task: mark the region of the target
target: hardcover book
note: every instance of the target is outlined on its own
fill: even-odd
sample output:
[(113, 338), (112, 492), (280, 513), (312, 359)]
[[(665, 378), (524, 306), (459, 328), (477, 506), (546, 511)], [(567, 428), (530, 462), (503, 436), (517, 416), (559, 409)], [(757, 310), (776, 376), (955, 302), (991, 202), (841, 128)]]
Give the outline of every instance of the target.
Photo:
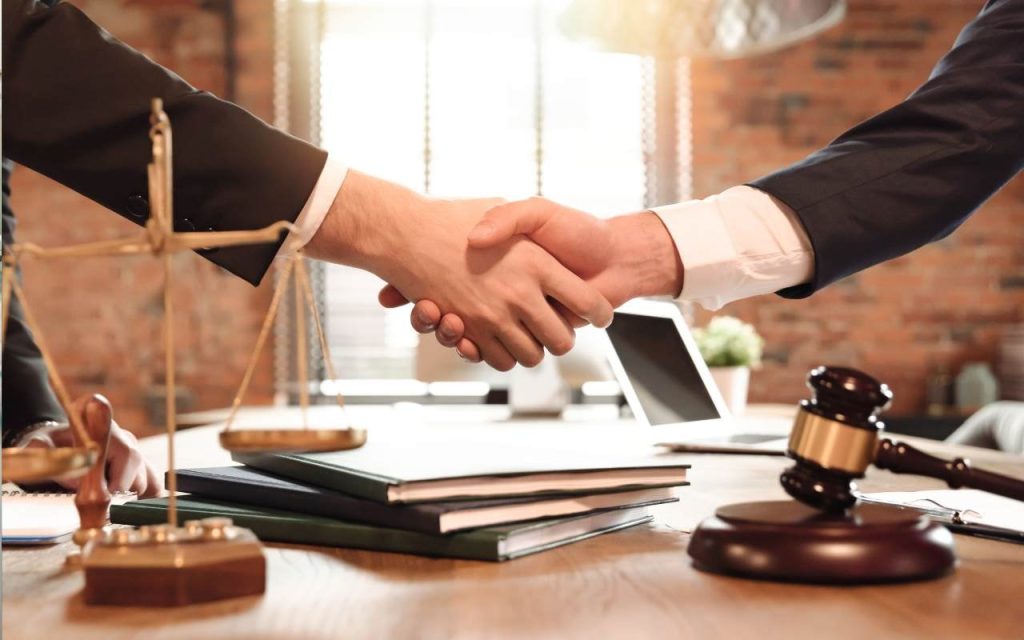
[(594, 494), (560, 495), (426, 503), (407, 505), (383, 504), (295, 481), (245, 466), (178, 470), (177, 489), (200, 498), (278, 509), (434, 534), (443, 534), (459, 530), (611, 509), (646, 506), (676, 501), (672, 487), (661, 487)]
[[(546, 550), (606, 533), (642, 524), (652, 520), (644, 507), (623, 509), (495, 527), (483, 528), (444, 536), (376, 526), (296, 513), (181, 496), (177, 504), (178, 516), (183, 520), (220, 516), (231, 518), (235, 524), (252, 530), (261, 540), (385, 551), (430, 556), (495, 561), (503, 561)], [(137, 526), (164, 523), (167, 517), (167, 500), (162, 498), (135, 501), (111, 507), (111, 523)]]
[(285, 477), (385, 504), (435, 502), (456, 500), (555, 494), (581, 494), (685, 485), (687, 466), (672, 456), (630, 456), (524, 446), (497, 445), (487, 442), (436, 440), (400, 442), (383, 438), (371, 438), (363, 448), (338, 452), (295, 454), (232, 454), (235, 461)]

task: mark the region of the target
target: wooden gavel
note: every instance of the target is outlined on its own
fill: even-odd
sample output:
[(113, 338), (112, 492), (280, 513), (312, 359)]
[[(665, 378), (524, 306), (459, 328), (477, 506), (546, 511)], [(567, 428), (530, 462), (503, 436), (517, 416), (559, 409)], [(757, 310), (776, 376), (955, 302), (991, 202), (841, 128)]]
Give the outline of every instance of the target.
[(920, 475), (944, 480), (953, 488), (969, 487), (1024, 501), (1024, 481), (971, 467), (969, 461), (963, 458), (947, 460), (932, 456), (904, 443), (881, 437), (885, 426), (877, 416), (891, 404), (892, 394), (888, 386), (855, 369), (823, 366), (812, 370), (808, 376), (808, 385), (814, 393), (811, 399), (802, 401), (789, 440), (786, 454), (796, 462), (782, 474), (780, 480), (786, 492), (801, 503), (829, 512), (840, 513), (857, 503), (855, 479), (862, 478), (870, 465), (893, 472)]

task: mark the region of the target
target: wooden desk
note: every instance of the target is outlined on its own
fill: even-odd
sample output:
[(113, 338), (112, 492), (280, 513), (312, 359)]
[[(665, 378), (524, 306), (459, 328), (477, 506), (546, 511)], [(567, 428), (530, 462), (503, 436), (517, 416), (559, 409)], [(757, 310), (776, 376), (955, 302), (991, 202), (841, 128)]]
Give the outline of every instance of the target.
[[(782, 458), (690, 455), (693, 486), (681, 490), (681, 503), (657, 508), (656, 523), (502, 564), (425, 558), (395, 554), (277, 544), (268, 545), (268, 590), (264, 596), (170, 610), (84, 607), (80, 597), (82, 577), (61, 567), (67, 546), (34, 550), (3, 550), (3, 635), (5, 639), (138, 639), (405, 638), (786, 638), (1024, 638), (1024, 546), (956, 535), (961, 563), (954, 574), (931, 582), (900, 585), (836, 588), (756, 582), (707, 574), (694, 570), (685, 551), (692, 526), (722, 503), (782, 497), (776, 480), (786, 461)], [(227, 456), (216, 447), (213, 428), (200, 428), (181, 433), (178, 448), (181, 466), (221, 464)], [(435, 428), (438, 421), (454, 431), (487, 428), (503, 434), (505, 427), (461, 417), (401, 408), (386, 414), (408, 426)], [(862, 485), (866, 490), (907, 490), (939, 487), (937, 482), (873, 471)], [(1024, 477), (1024, 460), (987, 451), (957, 448), (990, 468)], [(539, 422), (526, 425), (527, 431), (553, 438), (555, 424)], [(915, 441), (919, 446), (946, 455), (952, 451), (944, 444)], [(164, 443), (159, 438), (145, 443), (150, 454), (160, 453)], [(612, 416), (590, 432), (602, 433), (615, 421)], [(591, 429), (583, 419), (575, 429)], [(522, 438), (523, 426), (512, 429)]]

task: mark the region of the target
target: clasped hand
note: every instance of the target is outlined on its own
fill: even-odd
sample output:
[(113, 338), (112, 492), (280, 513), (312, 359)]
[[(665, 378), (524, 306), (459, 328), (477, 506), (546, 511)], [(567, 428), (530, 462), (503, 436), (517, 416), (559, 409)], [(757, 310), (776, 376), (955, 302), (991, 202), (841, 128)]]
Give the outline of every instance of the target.
[(451, 314), (459, 320), (460, 337), (473, 344), (473, 355), (501, 371), (510, 370), (517, 362), (533, 367), (543, 359), (545, 349), (555, 354), (565, 354), (574, 344), (573, 321), (585, 321), (603, 327), (611, 323), (612, 306), (596, 287), (572, 271), (535, 242), (512, 234), (470, 245), (467, 238), (486, 213), (502, 201), (492, 199), (442, 200), (425, 196), (351, 170), (327, 216), (306, 250), (307, 255), (371, 271), (392, 285), (388, 294), (406, 300), (431, 300), (429, 309)]
[[(542, 304), (537, 295), (521, 298), (513, 307), (520, 311), (531, 308), (536, 314), (556, 312), (568, 333), (590, 321), (597, 326), (605, 327), (605, 306), (600, 306), (599, 313), (583, 314), (581, 305), (572, 305), (571, 289), (595, 290), (609, 307), (615, 308), (633, 297), (653, 295), (677, 295), (682, 287), (682, 264), (667, 231), (658, 217), (649, 211), (603, 220), (542, 198), (532, 198), (522, 201), (496, 205), (478, 220), (467, 236), (467, 261), (479, 265), (494, 265), (517, 249), (527, 255), (534, 269), (519, 275), (542, 276), (546, 268), (554, 271), (565, 284), (559, 295), (549, 292), (550, 305)], [(464, 359), (475, 362), (483, 360), (504, 370), (510, 354), (526, 367), (537, 364), (542, 356), (536, 341), (556, 355), (562, 355), (572, 343), (550, 341), (551, 334), (532, 333), (537, 338), (532, 349), (513, 348), (530, 344), (528, 335), (507, 346), (497, 361), (491, 353), (502, 345), (479, 341), (473, 327), (474, 319), (462, 313), (459, 306), (448, 306), (438, 299), (411, 297), (391, 283), (380, 292), (379, 301), (386, 307), (396, 307), (417, 299), (411, 318), (413, 327), (421, 333), (435, 332), (441, 345), (455, 348)], [(520, 277), (520, 288), (513, 293), (526, 295), (529, 291)], [(469, 291), (481, 294), (479, 283), (473, 283)], [(577, 276), (575, 280), (563, 273), (566, 268)], [(499, 316), (489, 315), (492, 325), (499, 322)], [(531, 331), (541, 325), (533, 323), (524, 327)]]
[(574, 345), (574, 328), (589, 323), (602, 328), (611, 323), (613, 307), (637, 296), (679, 293), (682, 282), (682, 266), (667, 230), (653, 213), (645, 212), (603, 220), (538, 197), (508, 204), (494, 199), (445, 200), (427, 197), (395, 184), (350, 170), (327, 214), (305, 249), (308, 256), (373, 272), (389, 284), (380, 294), (381, 303), (391, 308), (414, 300), (413, 326), (422, 332), (436, 331), (442, 344), (457, 347), (466, 360), (483, 361), (504, 372), (518, 363), (533, 367), (542, 360), (545, 350), (560, 356)]

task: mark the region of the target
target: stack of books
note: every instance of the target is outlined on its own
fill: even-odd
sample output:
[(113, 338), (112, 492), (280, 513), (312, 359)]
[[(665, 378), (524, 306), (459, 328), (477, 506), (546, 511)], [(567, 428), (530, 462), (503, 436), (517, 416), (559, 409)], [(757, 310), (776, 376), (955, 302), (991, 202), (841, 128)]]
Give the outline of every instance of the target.
[[(264, 540), (356, 548), (434, 556), (499, 561), (518, 557), (649, 522), (648, 506), (677, 501), (674, 488), (686, 485), (687, 466), (669, 458), (653, 456), (637, 458), (466, 443), (419, 443), (405, 447), (387, 444), (343, 452), (266, 455), (234, 455), (243, 466), (180, 470), (177, 489), (188, 494), (177, 499), (180, 520), (226, 515)], [(137, 525), (160, 523), (166, 520), (166, 499), (149, 499), (111, 507), (112, 523)]]

